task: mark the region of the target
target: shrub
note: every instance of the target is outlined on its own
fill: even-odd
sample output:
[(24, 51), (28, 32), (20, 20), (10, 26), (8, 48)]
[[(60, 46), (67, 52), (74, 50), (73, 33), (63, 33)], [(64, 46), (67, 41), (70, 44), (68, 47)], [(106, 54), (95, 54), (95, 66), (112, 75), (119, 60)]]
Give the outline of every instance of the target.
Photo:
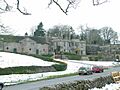
[(54, 67), (50, 66), (22, 66), (18, 67), (12, 67), (4, 68), (0, 68), (0, 75), (4, 75), (13, 74), (29, 74), (38, 73), (47, 72), (51, 72), (56, 71)]
[(44, 54), (42, 56), (48, 57), (52, 57), (54, 55), (52, 54), (46, 54), (48, 55)]
[(81, 56), (79, 55), (66, 55), (69, 60), (80, 60), (81, 58)]
[(99, 59), (99, 57), (95, 56), (97, 57), (91, 56), (89, 58), (90, 61), (98, 61)]
[(64, 55), (70, 60), (80, 60), (81, 58), (81, 56), (76, 54), (65, 52), (64, 51)]
[(75, 55), (77, 54), (66, 52), (62, 53), (65, 55)]
[(46, 61), (55, 62), (59, 64), (56, 64), (52, 65), (56, 70), (57, 71), (62, 71), (66, 70), (67, 66), (67, 64), (59, 61), (54, 61), (52, 57), (49, 56), (51, 55), (41, 55), (43, 56), (39, 55), (31, 55), (37, 58), (39, 58)]
[(32, 55), (34, 54), (30, 55), (31, 56), (42, 59), (42, 60), (46, 61), (53, 62), (53, 58), (49, 56), (45, 55), (41, 56), (43, 55)]
[(67, 66), (67, 64), (63, 63), (59, 64), (56, 64), (52, 65), (56, 70), (57, 71), (62, 71), (66, 70)]

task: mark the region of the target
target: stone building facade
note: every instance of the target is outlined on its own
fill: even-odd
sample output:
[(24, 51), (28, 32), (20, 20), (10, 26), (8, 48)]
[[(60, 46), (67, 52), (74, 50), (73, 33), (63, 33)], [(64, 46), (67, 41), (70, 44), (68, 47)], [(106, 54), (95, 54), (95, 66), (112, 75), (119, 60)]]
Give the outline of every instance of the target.
[[(0, 50), (1, 50), (9, 52), (21, 53), (30, 54), (39, 54), (37, 55), (52, 53), (52, 54), (54, 53), (65, 52), (72, 53), (80, 55), (86, 55), (86, 43), (85, 41), (81, 41), (78, 39), (65, 39), (53, 38), (51, 39), (47, 37), (47, 38), (42, 39), (42, 37), (37, 37), (21, 36), (23, 37), (17, 36), (2, 36), (3, 39), (4, 37), (4, 40), (0, 40)], [(1, 35), (0, 37), (1, 38)]]
[(37, 55), (44, 54), (48, 54), (48, 44), (46, 43), (43, 44), (39, 43), (35, 42), (37, 41), (30, 39), (32, 38), (26, 37), (21, 40), (17, 42), (4, 42), (6, 41), (2, 42), (1, 41), (0, 47), (1, 45), (0, 49), (4, 51), (18, 53), (33, 54), (39, 54)]
[(64, 52), (72, 53), (80, 55), (86, 55), (86, 42), (85, 41), (81, 41), (78, 39), (73, 39), (69, 40), (67, 39), (63, 39), (53, 38), (51, 41), (51, 46), (50, 44), (51, 47), (50, 48), (52, 52), (57, 52), (55, 53)]

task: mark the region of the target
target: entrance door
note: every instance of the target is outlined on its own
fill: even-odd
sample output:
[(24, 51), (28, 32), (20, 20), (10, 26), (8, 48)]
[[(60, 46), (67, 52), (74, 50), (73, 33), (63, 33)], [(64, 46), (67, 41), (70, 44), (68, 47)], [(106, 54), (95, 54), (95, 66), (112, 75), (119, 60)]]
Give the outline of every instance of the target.
[(14, 47), (13, 52), (16, 53), (17, 51), (16, 47), (15, 49)]
[(38, 55), (39, 54), (39, 50), (37, 48), (36, 50), (36, 54)]

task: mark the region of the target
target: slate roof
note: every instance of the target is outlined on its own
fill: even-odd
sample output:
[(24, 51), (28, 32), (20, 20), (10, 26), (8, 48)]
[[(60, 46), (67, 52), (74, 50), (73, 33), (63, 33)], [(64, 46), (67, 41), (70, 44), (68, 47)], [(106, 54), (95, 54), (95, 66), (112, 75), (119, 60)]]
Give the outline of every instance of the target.
[[(22, 40), (26, 38), (26, 36), (19, 36), (7, 35), (0, 35), (0, 40), (1, 42), (3, 37), (4, 38), (4, 42), (9, 42), (7, 43), (12, 42), (16, 42), (17, 43)], [(47, 44), (49, 42), (47, 42), (45, 37), (35, 37), (27, 36), (29, 38), (35, 41), (37, 42), (35, 43)]]

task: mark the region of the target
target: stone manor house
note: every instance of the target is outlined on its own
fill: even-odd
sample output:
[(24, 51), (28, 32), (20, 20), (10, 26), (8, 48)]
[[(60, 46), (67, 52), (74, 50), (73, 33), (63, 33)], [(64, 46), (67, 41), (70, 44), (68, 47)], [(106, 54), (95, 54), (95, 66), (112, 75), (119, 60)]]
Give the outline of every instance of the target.
[(37, 55), (52, 53), (52, 54), (55, 53), (64, 52), (75, 53), (81, 55), (86, 55), (86, 43), (85, 41), (81, 41), (78, 39), (72, 39), (70, 40), (66, 39), (50, 38), (37, 37), (23, 36), (16, 36), (4, 35), (0, 35), (0, 49), (1, 51), (12, 52), (18, 53), (33, 54), (39, 54)]

